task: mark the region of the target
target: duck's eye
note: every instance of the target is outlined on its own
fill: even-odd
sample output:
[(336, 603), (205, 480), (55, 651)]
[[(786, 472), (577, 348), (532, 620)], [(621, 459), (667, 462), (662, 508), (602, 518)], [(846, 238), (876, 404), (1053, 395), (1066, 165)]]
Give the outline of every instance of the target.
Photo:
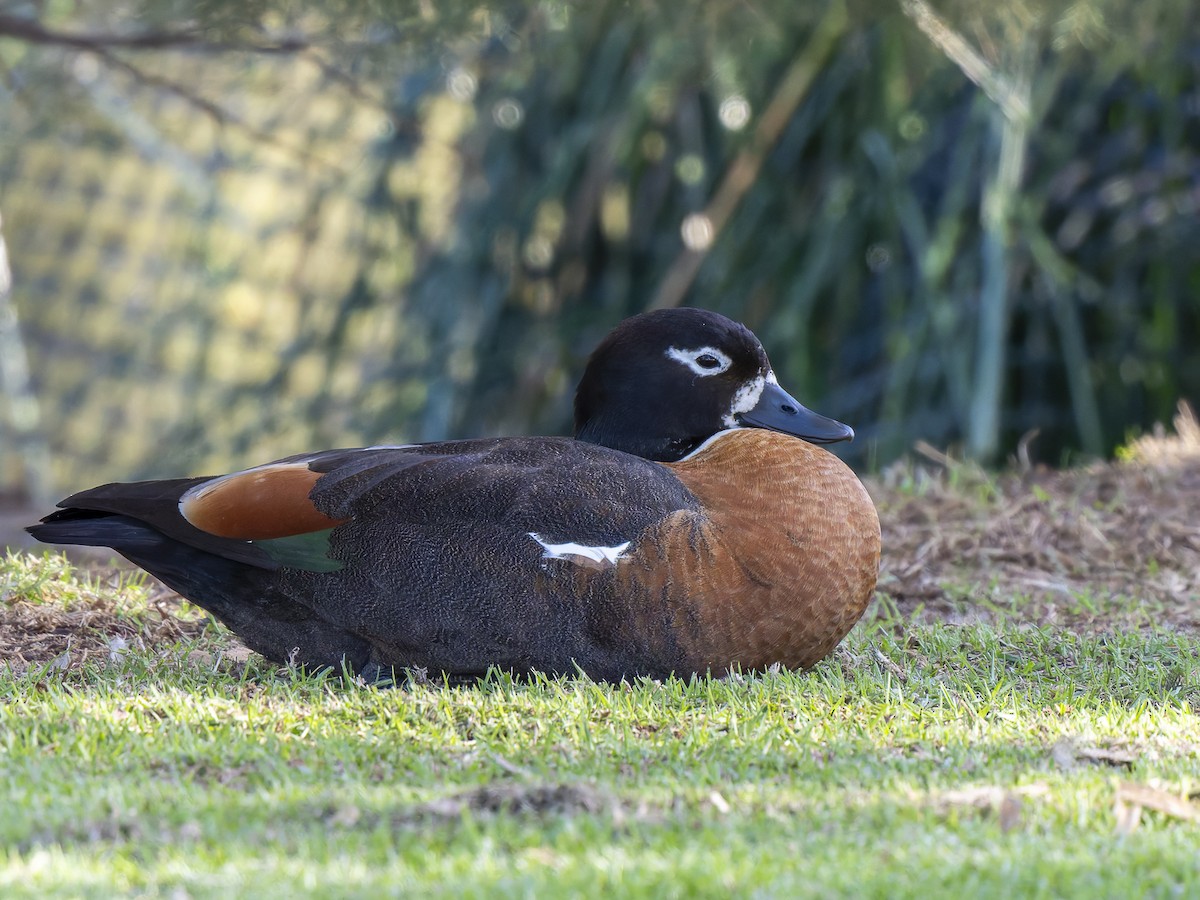
[(692, 349), (669, 348), (666, 354), (669, 358), (688, 367), (695, 374), (701, 376), (710, 376), (722, 373), (730, 368), (732, 361), (728, 355), (717, 348), (706, 346)]

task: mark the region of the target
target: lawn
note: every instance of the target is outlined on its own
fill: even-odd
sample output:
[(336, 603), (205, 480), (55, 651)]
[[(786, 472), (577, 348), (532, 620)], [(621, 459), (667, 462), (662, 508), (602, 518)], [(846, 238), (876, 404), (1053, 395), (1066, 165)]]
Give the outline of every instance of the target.
[(365, 686), (336, 673), (309, 675), (268, 664), (152, 582), (107, 570), (76, 572), (61, 557), (14, 554), (0, 566), (0, 800), (0, 896), (678, 896), (851, 897), (1178, 896), (1200, 892), (1200, 534), (1194, 517), (1200, 460), (992, 476), (942, 461), (941, 470), (897, 469), (871, 485), (884, 519), (886, 553), (878, 602), (836, 654), (809, 672), (609, 685), (574, 677), (516, 682), (499, 672), (477, 685), (449, 687), (420, 678), (396, 690)]

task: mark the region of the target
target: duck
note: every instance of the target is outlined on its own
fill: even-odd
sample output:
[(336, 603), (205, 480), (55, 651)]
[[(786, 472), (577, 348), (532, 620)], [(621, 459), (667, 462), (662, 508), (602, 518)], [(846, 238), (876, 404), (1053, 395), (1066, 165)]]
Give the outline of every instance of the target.
[(41, 542), (111, 548), (222, 622), (251, 649), (278, 664), (348, 671), (370, 682), (391, 682), (419, 670), (458, 680), (484, 677), (493, 669), (517, 674), (584, 675), (597, 680), (728, 675), (771, 668), (807, 669), (826, 657), (860, 619), (876, 587), (882, 538), (876, 509), (855, 472), (823, 446), (854, 438), (851, 427), (807, 409), (780, 386), (762, 344), (748, 328), (718, 313), (691, 307), (644, 312), (618, 323), (589, 357), (574, 398), (574, 435), (488, 438), (330, 450), (296, 455), (223, 475), (108, 484), (73, 494), (28, 531)]

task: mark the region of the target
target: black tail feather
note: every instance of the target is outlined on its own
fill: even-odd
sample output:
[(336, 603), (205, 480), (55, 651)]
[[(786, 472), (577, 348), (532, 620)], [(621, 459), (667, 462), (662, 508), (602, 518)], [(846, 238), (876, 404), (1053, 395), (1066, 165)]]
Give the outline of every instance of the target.
[[(278, 570), (279, 562), (252, 542), (219, 537), (196, 529), (178, 514), (176, 503), (143, 503), (137, 496), (127, 505), (132, 509), (124, 511), (105, 507), (119, 505), (118, 501), (101, 494), (103, 490), (124, 486), (111, 485), (75, 495), (63, 501), (60, 508), (25, 530), (40, 542), (112, 548), (133, 561), (128, 552), (158, 552), (161, 548), (179, 543), (186, 544), (206, 557), (212, 556), (270, 571)], [(68, 505), (77, 497), (87, 499), (93, 494), (99, 495), (98, 507), (81, 507)], [(179, 484), (191, 484), (193, 480), (184, 480), (165, 492), (168, 497), (173, 497)], [(129, 485), (135, 489), (156, 484), (148, 482)], [(148, 511), (144, 518), (138, 510), (145, 505)]]
[(109, 547), (123, 554), (127, 550), (134, 552), (145, 552), (161, 547), (166, 538), (159, 532), (132, 518), (89, 510), (70, 509), (57, 511), (44, 518), (41, 523), (29, 526), (25, 530), (36, 539), (44, 543), (102, 547)]

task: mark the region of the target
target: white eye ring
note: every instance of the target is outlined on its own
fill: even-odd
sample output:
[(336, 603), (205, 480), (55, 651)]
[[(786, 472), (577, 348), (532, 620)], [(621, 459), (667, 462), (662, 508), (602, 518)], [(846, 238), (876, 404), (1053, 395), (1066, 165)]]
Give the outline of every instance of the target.
[(730, 368), (732, 361), (728, 355), (720, 350), (708, 346), (695, 349), (682, 349), (674, 347), (669, 348), (666, 352), (667, 357), (688, 367), (696, 376), (707, 377), (723, 373)]

